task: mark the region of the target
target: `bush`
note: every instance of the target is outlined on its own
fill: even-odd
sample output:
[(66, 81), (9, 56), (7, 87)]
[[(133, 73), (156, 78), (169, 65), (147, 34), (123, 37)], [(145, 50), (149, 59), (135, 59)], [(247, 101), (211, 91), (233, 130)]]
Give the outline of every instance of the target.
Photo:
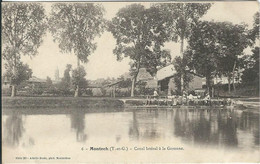
[(11, 88), (9, 87), (7, 88), (2, 88), (2, 95), (5, 96), (11, 96)]
[(39, 95), (43, 94), (44, 90), (42, 87), (37, 87), (29, 89), (29, 93), (35, 95)]
[(93, 96), (93, 94), (92, 89), (86, 89), (84, 93), (89, 96)]
[(116, 96), (119, 97), (129, 97), (130, 95), (130, 91), (126, 88), (120, 88), (116, 89)]

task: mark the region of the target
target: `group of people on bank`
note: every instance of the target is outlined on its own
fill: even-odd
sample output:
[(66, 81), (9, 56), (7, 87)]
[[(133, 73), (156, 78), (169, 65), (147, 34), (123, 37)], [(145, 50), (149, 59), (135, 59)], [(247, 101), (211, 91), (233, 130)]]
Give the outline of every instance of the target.
[(160, 96), (157, 91), (158, 90), (155, 90), (153, 95), (151, 96), (152, 95), (147, 96), (147, 97), (146, 105), (167, 105), (171, 106), (180, 105), (191, 105), (189, 106), (198, 105), (204, 105), (208, 106), (213, 105), (231, 105), (231, 99), (212, 99), (208, 93), (207, 93), (203, 96), (190, 93), (190, 94), (185, 93), (187, 92), (183, 92), (183, 95), (176, 95), (164, 96)]

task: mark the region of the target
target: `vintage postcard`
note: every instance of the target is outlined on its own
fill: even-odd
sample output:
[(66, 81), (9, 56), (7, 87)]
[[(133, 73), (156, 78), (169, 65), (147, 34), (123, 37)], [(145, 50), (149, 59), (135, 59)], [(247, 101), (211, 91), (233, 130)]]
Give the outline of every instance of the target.
[(260, 163), (259, 100), (259, 5), (257, 1), (151, 2), (62, 2), (20, 2), (1, 2), (1, 22), (2, 100), (2, 163), (163, 163), (216, 163), (232, 162), (243, 163)]

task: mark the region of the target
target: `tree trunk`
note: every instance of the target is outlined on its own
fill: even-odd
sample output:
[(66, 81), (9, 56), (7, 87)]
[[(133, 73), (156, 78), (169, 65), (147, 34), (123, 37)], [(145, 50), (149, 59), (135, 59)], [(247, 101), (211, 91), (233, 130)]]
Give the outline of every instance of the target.
[(135, 84), (137, 79), (137, 77), (139, 73), (140, 66), (140, 62), (138, 62), (137, 65), (137, 70), (135, 75), (132, 80), (131, 94), (131, 97), (134, 97)]
[(210, 90), (211, 92), (210, 87), (210, 77), (208, 76), (206, 77), (206, 81), (207, 91), (209, 95), (211, 95)]
[(215, 89), (213, 85), (212, 89), (211, 93), (212, 91), (211, 97), (213, 98), (215, 93)]
[(230, 74), (228, 74), (228, 91), (229, 95), (231, 91), (231, 87), (230, 83), (231, 79), (230, 78)]
[[(12, 78), (10, 82), (12, 86), (11, 97), (15, 97), (17, 92), (16, 86), (17, 85), (13, 83)], [(17, 77), (16, 76), (16, 74), (15, 76), (16, 72), (16, 68), (17, 70), (16, 65), (17, 65), (16, 62), (16, 57), (14, 54), (14, 61), (13, 65), (14, 63), (13, 68), (13, 76)]]
[(75, 92), (74, 97), (79, 97), (79, 85), (77, 85), (76, 88)]
[[(80, 95), (80, 89), (79, 84), (77, 84), (75, 92), (74, 97), (79, 97)], [(77, 62), (78, 72), (79, 73), (80, 66), (80, 62), (79, 58), (77, 58)]]
[(236, 60), (233, 67), (232, 76), (233, 90), (236, 91), (235, 82), (235, 72), (236, 64)]
[(131, 97), (134, 97), (134, 93), (136, 80), (137, 76), (136, 76), (132, 78), (132, 82), (131, 91)]
[(16, 85), (13, 84), (12, 87), (11, 97), (15, 97), (16, 95), (16, 90), (17, 92), (16, 87)]
[[(181, 36), (181, 47), (180, 51), (181, 59), (183, 60), (184, 57), (183, 53), (184, 51), (184, 36)], [(184, 72), (182, 70), (181, 75), (180, 79), (181, 78), (180, 82), (181, 88), (181, 95), (183, 95), (184, 87), (184, 74), (183, 76)], [(182, 64), (183, 62), (182, 60)]]

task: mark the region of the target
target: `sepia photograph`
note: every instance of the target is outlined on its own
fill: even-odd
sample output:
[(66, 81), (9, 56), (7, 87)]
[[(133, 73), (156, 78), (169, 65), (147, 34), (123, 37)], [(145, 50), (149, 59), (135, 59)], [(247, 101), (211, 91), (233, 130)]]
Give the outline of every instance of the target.
[(15, 163), (182, 163), (260, 163), (260, 142), (259, 51), (259, 1), (235, 1), (147, 2), (143, 1), (127, 2), (85, 2), (67, 1), (45, 2), (20, 1), (18, 2), (1, 2), (1, 85), (2, 104), (1, 108), (2, 144), (2, 164)]

